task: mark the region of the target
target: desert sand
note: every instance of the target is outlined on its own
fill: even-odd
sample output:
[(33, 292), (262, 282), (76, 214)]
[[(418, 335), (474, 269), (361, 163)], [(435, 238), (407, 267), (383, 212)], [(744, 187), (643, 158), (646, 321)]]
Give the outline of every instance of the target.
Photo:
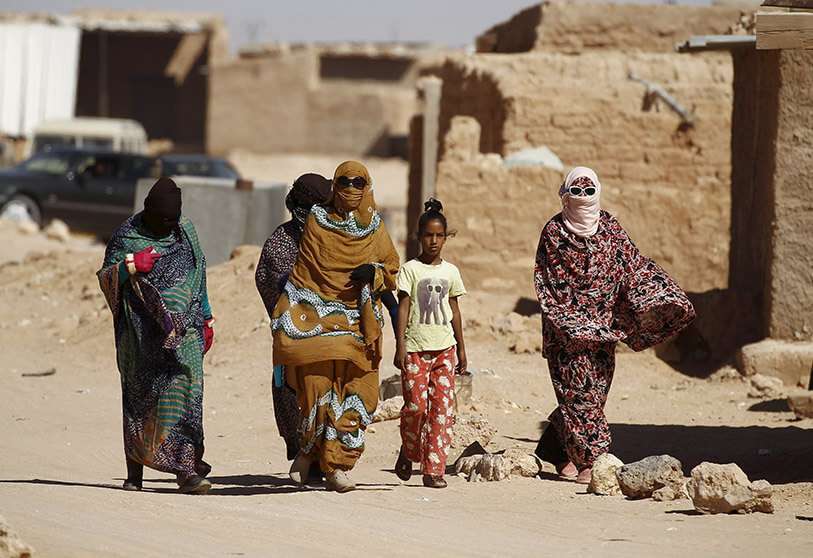
[[(252, 280), (259, 247), (242, 247), (232, 260), (209, 270), (210, 299), (217, 319), (215, 345), (206, 358), (205, 417), (207, 460), (213, 464), (211, 493), (201, 497), (178, 495), (171, 476), (147, 471), (143, 493), (124, 492), (119, 382), (115, 362), (111, 318), (95, 278), (104, 248), (79, 238), (62, 243), (19, 233), (15, 225), (0, 222), (0, 337), (3, 404), (0, 408), (0, 512), (40, 557), (258, 556), (547, 556), (811, 556), (813, 545), (813, 419), (796, 421), (780, 400), (749, 399), (749, 384), (738, 379), (696, 379), (679, 373), (649, 351), (638, 354), (621, 352), (607, 410), (614, 436), (613, 452), (625, 462), (666, 452), (681, 460), (686, 474), (700, 461), (737, 462), (753, 480), (764, 478), (775, 485), (774, 515), (703, 516), (694, 512), (690, 500), (662, 503), (586, 494), (585, 487), (546, 478), (517, 478), (493, 483), (471, 483), (451, 475), (447, 490), (424, 489), (418, 474), (404, 484), (391, 472), (399, 446), (398, 421), (378, 422), (368, 432), (367, 450), (353, 474), (361, 489), (341, 496), (318, 487), (301, 489), (289, 483), (283, 443), (275, 428), (270, 394), (271, 348), (268, 322)], [(514, 354), (486, 324), (508, 313), (514, 301), (474, 292), (460, 304), (468, 323), (469, 363), (475, 373), (473, 402), (461, 411), (483, 414), (499, 430), (488, 450), (519, 446), (532, 452), (543, 421), (556, 404), (544, 360), (537, 354)], [(392, 375), (392, 343), (388, 336), (382, 378)], [(55, 369), (52, 375), (29, 376)]]

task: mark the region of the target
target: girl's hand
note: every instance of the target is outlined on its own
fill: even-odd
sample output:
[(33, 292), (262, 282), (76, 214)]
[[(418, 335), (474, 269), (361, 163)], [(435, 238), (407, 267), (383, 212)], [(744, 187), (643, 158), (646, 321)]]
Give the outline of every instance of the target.
[(457, 353), (458, 361), (456, 371), (458, 375), (465, 375), (467, 372), (467, 358), (465, 348), (458, 346)]
[(405, 348), (401, 346), (397, 348), (393, 363), (395, 367), (402, 371), (402, 372), (406, 370), (407, 360), (407, 352)]

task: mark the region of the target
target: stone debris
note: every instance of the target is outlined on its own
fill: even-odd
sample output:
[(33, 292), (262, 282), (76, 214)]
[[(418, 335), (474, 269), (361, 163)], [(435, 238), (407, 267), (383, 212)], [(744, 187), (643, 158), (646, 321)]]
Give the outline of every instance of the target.
[(660, 455), (645, 458), (639, 461), (622, 466), (617, 471), (617, 478), (622, 493), (629, 498), (633, 499), (654, 498), (658, 500), (676, 499), (684, 496), (684, 478), (680, 461), (668, 455)]
[(512, 476), (535, 477), (542, 471), (542, 464), (540, 460), (522, 448), (510, 448), (498, 454), (478, 453), (471, 455), (468, 448), (455, 463), (455, 474), (466, 477), (469, 482), (481, 481), (486, 482), (505, 480)]
[(542, 470), (542, 461), (534, 455), (529, 453), (524, 448), (507, 448), (502, 454), (503, 458), (509, 461), (511, 475), (526, 477), (536, 477)]
[(735, 463), (721, 464), (703, 462), (691, 471), (691, 478), (687, 485), (688, 493), (693, 502), (695, 509), (705, 514), (728, 513), (748, 513), (752, 512), (773, 513), (774, 509), (771, 498), (773, 490), (771, 484), (764, 480), (750, 482), (746, 474)]
[(609, 496), (622, 495), (617, 476), (617, 472), (624, 464), (620, 459), (609, 453), (605, 453), (597, 458), (592, 467), (592, 474), (590, 483), (587, 490), (590, 493)]
[(400, 412), (404, 404), (404, 400), (402, 396), (397, 396), (384, 400), (380, 400), (377, 407), (372, 420), (374, 423), (379, 422), (396, 419), (400, 418)]
[(47, 238), (64, 243), (70, 241), (70, 228), (62, 221), (54, 218), (50, 223), (43, 231)]
[(745, 381), (744, 376), (735, 368), (731, 366), (724, 366), (710, 375), (707, 381), (720, 383), (735, 382), (741, 382)]
[(461, 448), (465, 448), (476, 442), (480, 443), (485, 448), (496, 434), (496, 429), (490, 425), (489, 421), (484, 416), (465, 413), (457, 416), (455, 422), (453, 429), (451, 447), (456, 449)]
[(394, 397), (403, 395), (401, 377), (400, 375), (396, 374), (382, 380), (379, 389), (379, 396), (380, 400), (386, 400)]
[(784, 390), (784, 385), (781, 379), (774, 377), (762, 375), (757, 373), (749, 377), (751, 384), (751, 389), (747, 395), (752, 398), (773, 398), (782, 397)]
[(795, 342), (772, 339), (768, 339), (744, 346), (737, 352), (737, 366), (741, 373), (746, 376), (760, 375), (778, 378), (788, 387), (800, 385), (804, 388), (808, 386), (813, 360), (813, 342)]
[(793, 411), (798, 419), (809, 418), (813, 418), (813, 394), (806, 394), (802, 395), (792, 396), (788, 398), (788, 405), (791, 411)]
[(33, 235), (39, 233), (40, 229), (38, 225), (33, 221), (29, 219), (25, 219), (17, 222), (17, 228), (20, 233), (27, 235)]
[(33, 548), (21, 540), (17, 533), (12, 530), (4, 518), (0, 515), (0, 558), (31, 558), (34, 552)]
[(484, 481), (499, 481), (510, 477), (510, 464), (502, 455), (487, 454), (466, 457), (459, 459), (456, 463), (455, 470), (458, 475), (465, 476), (469, 482)]

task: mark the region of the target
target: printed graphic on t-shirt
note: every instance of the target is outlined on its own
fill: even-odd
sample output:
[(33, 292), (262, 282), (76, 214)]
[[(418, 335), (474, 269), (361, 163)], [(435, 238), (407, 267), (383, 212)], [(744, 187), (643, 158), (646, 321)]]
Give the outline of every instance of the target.
[(420, 312), (419, 323), (424, 324), (447, 325), (450, 323), (450, 316), (447, 315), (443, 302), (449, 292), (449, 281), (445, 279), (432, 277), (419, 280), (417, 285), (418, 301)]

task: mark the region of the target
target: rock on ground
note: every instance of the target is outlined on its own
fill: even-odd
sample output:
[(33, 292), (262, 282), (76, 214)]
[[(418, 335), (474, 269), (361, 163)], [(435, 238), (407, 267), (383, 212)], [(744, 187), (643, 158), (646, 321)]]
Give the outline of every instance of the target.
[(485, 448), (496, 433), (496, 429), (492, 427), (486, 418), (481, 415), (465, 414), (461, 414), (456, 417), (452, 437), (451, 448), (466, 448), (474, 442), (478, 442)]
[(800, 384), (806, 388), (809, 381), (813, 359), (813, 342), (793, 342), (768, 339), (744, 346), (739, 351), (737, 355), (737, 364), (739, 369), (744, 375), (749, 376), (756, 374), (778, 378), (787, 386), (795, 386)]
[(606, 453), (597, 458), (592, 467), (592, 472), (590, 484), (588, 486), (588, 492), (599, 495), (607, 495), (611, 496), (620, 495), (621, 491), (617, 476), (617, 470), (624, 465), (622, 461), (610, 453)]
[(48, 238), (62, 242), (68, 242), (70, 239), (70, 229), (63, 221), (55, 219), (43, 230), (44, 233)]
[(391, 376), (382, 380), (379, 389), (379, 394), (380, 400), (386, 400), (394, 397), (403, 395), (401, 377), (397, 373)]
[(687, 490), (696, 510), (706, 514), (727, 513), (745, 513), (754, 512), (773, 513), (772, 494), (772, 486), (765, 480), (750, 482), (746, 474), (735, 463), (725, 464), (719, 464), (703, 462), (691, 471), (691, 478), (687, 485)]
[(469, 482), (482, 481), (499, 481), (510, 477), (511, 471), (511, 463), (501, 455), (489, 454), (484, 455), (476, 455), (462, 458), (457, 461), (455, 469), (457, 474), (461, 474), (466, 476)]
[(465, 450), (455, 463), (455, 474), (466, 476), (469, 482), (480, 481), (497, 481), (509, 478), (513, 475), (527, 477), (535, 477), (542, 471), (542, 462), (523, 448), (510, 448), (498, 454), (491, 454), (485, 451), (479, 443), (475, 442)]
[(503, 458), (509, 461), (510, 467), (510, 474), (525, 477), (536, 477), (542, 470), (542, 462), (534, 455), (528, 453), (525, 449), (519, 448), (509, 448), (502, 453)]
[(639, 461), (622, 466), (617, 471), (617, 477), (621, 491), (628, 498), (637, 499), (653, 497), (653, 493), (660, 491), (656, 498), (660, 500), (670, 499), (675, 499), (683, 494), (684, 481), (681, 463), (676, 458), (666, 455), (648, 457)]
[(775, 377), (767, 376), (758, 373), (750, 376), (751, 388), (747, 396), (754, 398), (774, 398), (782, 396), (784, 391), (784, 385), (781, 379)]
[(813, 394), (803, 394), (805, 395), (792, 396), (788, 398), (788, 405), (798, 419), (807, 418), (813, 418)]
[(400, 412), (404, 404), (404, 400), (402, 396), (398, 396), (385, 400), (380, 400), (377, 407), (372, 420), (374, 423), (379, 422), (396, 419), (400, 418)]
[(0, 558), (30, 558), (33, 554), (33, 548), (22, 541), (16, 533), (9, 526), (4, 518), (0, 515)]

